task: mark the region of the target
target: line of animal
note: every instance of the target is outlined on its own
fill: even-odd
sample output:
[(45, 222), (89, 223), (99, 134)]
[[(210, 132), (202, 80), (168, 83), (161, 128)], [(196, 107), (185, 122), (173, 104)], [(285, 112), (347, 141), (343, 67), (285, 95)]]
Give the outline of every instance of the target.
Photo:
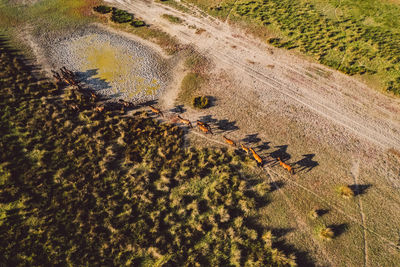
[(236, 146), (236, 145), (234, 141), (230, 139), (225, 136), (223, 136), (224, 139), (226, 143), (232, 146)]
[(293, 168), (289, 165), (285, 163), (278, 157), (277, 160), (278, 158), (279, 163), (283, 168), (287, 169), (290, 174), (294, 174), (294, 172)]
[(181, 117), (178, 115), (176, 116), (179, 121), (184, 124), (190, 127), (190, 128), (194, 128), (193, 127), (190, 121)]
[(259, 164), (262, 166), (263, 165), (263, 161), (261, 157), (251, 148), (248, 149), (251, 151), (254, 158), (257, 162)]
[(156, 115), (161, 115), (163, 118), (164, 116), (161, 110), (156, 108), (151, 105), (149, 105), (149, 107), (153, 113), (158, 114)]

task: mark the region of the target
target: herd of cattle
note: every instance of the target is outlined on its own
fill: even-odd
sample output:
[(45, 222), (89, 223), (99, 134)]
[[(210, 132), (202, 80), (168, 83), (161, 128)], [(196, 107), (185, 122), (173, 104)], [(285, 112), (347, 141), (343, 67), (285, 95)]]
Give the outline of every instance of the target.
[[(79, 91), (90, 94), (90, 99), (94, 101), (98, 99), (98, 96), (94, 92), (90, 91), (84, 90), (75, 74), (71, 71), (64, 67), (62, 67), (59, 72), (52, 70), (53, 76), (58, 84), (65, 84), (77, 88)], [(240, 144), (240, 148), (246, 152), (247, 154), (251, 153), (253, 157), (256, 161), (259, 166), (263, 166), (264, 162), (262, 158), (255, 152), (253, 148), (245, 146), (244, 144)], [(199, 130), (206, 134), (210, 134), (213, 135), (212, 129), (210, 125), (197, 119), (196, 124)], [(189, 128), (193, 128), (191, 121), (183, 118), (179, 115), (175, 115), (175, 119), (181, 123), (188, 126)], [(287, 170), (291, 174), (295, 173), (292, 167), (284, 162), (278, 157), (277, 160), (281, 166)], [(126, 108), (133, 107), (133, 104), (124, 100), (120, 99), (118, 102), (124, 111)], [(153, 113), (162, 117), (164, 117), (163, 112), (159, 109), (151, 105), (147, 105)], [(223, 135), (224, 140), (228, 145), (236, 147), (236, 143), (232, 140)], [(105, 105), (100, 105), (95, 107), (95, 111), (99, 112), (103, 112), (105, 109)], [(79, 107), (76, 105), (69, 106), (74, 110), (79, 110)]]

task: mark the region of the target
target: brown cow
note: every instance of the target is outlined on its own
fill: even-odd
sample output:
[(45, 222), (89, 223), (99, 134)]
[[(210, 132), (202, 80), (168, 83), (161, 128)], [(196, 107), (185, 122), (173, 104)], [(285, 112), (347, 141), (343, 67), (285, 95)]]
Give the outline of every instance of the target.
[(201, 124), (197, 124), (197, 125), (201, 131), (202, 131), (207, 134), (208, 133), (214, 134), (208, 129), (208, 128)]
[(156, 108), (151, 105), (149, 105), (149, 107), (151, 110), (153, 112), (158, 115), (161, 115), (163, 118), (164, 116), (161, 110)]
[(263, 165), (263, 161), (261, 157), (251, 148), (248, 149), (252, 152), (254, 158), (258, 163), (259, 164), (262, 166)]
[(201, 125), (205, 127), (212, 133), (210, 125), (208, 125), (208, 124), (201, 121), (197, 120), (197, 122), (196, 122), (198, 126)]
[(95, 108), (95, 111), (99, 112), (103, 112), (104, 110), (104, 106), (99, 106)]
[(232, 140), (224, 136), (223, 137), (226, 143), (230, 144), (228, 145), (236, 146), (235, 142)]
[(193, 127), (190, 121), (186, 119), (184, 119), (178, 115), (177, 114), (177, 119), (182, 123), (189, 126), (190, 128), (194, 128)]
[(248, 155), (249, 151), (249, 148), (245, 146), (242, 144), (241, 143), (241, 147)]
[(277, 160), (278, 158), (279, 163), (283, 168), (287, 169), (290, 174), (294, 174), (294, 171), (291, 166), (285, 163), (278, 157)]

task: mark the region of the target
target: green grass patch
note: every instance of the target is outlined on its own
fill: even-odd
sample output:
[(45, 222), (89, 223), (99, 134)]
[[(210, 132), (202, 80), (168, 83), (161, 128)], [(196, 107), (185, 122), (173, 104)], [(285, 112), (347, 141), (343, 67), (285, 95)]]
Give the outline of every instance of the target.
[(181, 89), (178, 98), (178, 100), (189, 105), (192, 104), (192, 100), (197, 91), (200, 89), (205, 80), (201, 75), (197, 73), (189, 72), (190, 73), (186, 74), (181, 83)]
[(115, 8), (113, 8), (111, 18), (112, 21), (118, 23), (124, 23), (131, 22), (133, 19), (133, 14), (130, 13), (126, 11)]
[(316, 0), (312, 1), (288, 0), (280, 1), (276, 0), (264, 1), (260, 0), (252, 1), (231, 1), (189, 0), (213, 15), (225, 20), (229, 14), (230, 19), (239, 23), (246, 22), (249, 28), (253, 25), (264, 27), (276, 36), (267, 40), (270, 44), (280, 48), (294, 49), (311, 56), (321, 63), (350, 75), (368, 75), (380, 81), (380, 86), (388, 92), (399, 95), (400, 91), (400, 6), (389, 2), (366, 0), (361, 4), (354, 0), (338, 2), (333, 0)]
[(104, 14), (110, 13), (112, 11), (112, 7), (101, 5), (99, 6), (97, 6), (93, 8), (93, 10), (99, 13)]
[(177, 24), (182, 24), (183, 22), (184, 21), (180, 18), (169, 14), (163, 14), (162, 17), (172, 23)]

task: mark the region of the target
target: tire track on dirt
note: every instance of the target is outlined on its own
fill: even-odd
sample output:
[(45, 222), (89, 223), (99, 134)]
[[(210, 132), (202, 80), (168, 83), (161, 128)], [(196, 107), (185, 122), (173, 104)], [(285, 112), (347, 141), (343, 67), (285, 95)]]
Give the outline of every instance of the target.
[[(363, 211), (363, 207), (362, 202), (360, 196), (358, 196), (358, 202), (359, 212), (361, 220), (361, 222), (363, 226), (363, 231), (364, 251), (364, 267), (365, 267), (369, 266), (368, 261), (368, 250), (367, 233), (366, 229), (367, 229), (366, 221), (366, 217)], [(354, 183), (356, 187), (356, 193), (360, 193), (360, 190), (358, 182), (359, 172), (359, 168), (360, 168), (358, 160), (355, 160), (351, 169), (351, 173), (353, 177)]]

